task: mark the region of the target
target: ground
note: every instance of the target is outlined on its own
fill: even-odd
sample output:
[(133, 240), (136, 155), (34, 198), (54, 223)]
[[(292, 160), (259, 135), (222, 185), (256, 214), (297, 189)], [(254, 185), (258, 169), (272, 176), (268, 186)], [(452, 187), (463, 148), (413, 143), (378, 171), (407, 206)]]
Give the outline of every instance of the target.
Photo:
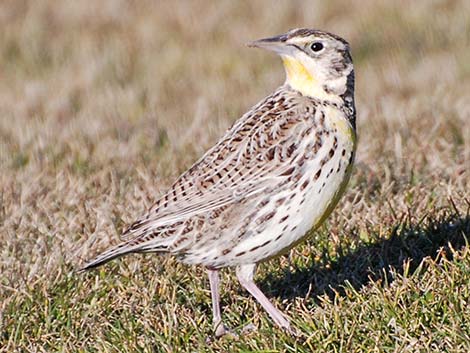
[[(116, 1), (5, 1), (0, 6), (0, 351), (75, 352), (424, 352), (470, 352), (470, 189), (470, 2), (464, 1), (379, 2), (375, 1), (198, 1), (190, 2)], [(327, 222), (304, 243), (287, 255), (261, 265), (256, 280), (271, 299), (287, 314), (300, 333), (294, 338), (278, 330), (261, 307), (238, 284), (232, 270), (224, 271), (222, 290), (223, 317), (235, 331), (252, 322), (259, 330), (239, 338), (212, 339), (209, 284), (203, 268), (180, 265), (173, 258), (148, 255), (132, 255), (85, 274), (75, 272), (80, 264), (119, 239), (120, 231), (137, 217), (248, 108), (273, 90), (285, 79), (280, 61), (275, 55), (246, 47), (245, 42), (287, 31), (295, 27), (311, 27), (330, 31), (345, 37), (351, 44), (357, 79), (356, 90), (359, 139), (357, 161), (347, 193)]]

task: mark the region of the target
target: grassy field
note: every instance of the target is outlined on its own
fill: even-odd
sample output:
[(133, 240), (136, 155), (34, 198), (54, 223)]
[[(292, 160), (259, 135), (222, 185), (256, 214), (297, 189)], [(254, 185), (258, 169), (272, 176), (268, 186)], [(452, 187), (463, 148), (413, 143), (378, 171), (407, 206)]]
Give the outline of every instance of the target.
[[(241, 1), (154, 2), (150, 1), (26, 1), (3, 0), (0, 7), (0, 352), (470, 352), (470, 343), (470, 89), (470, 1)], [(222, 298), (224, 321), (236, 330), (252, 322), (259, 330), (241, 338), (212, 339), (209, 284), (203, 268), (181, 266), (173, 258), (137, 255), (120, 259), (91, 273), (75, 273), (80, 264), (119, 239), (119, 232), (137, 217), (248, 108), (277, 87), (285, 79), (280, 60), (272, 54), (244, 47), (247, 41), (284, 32), (293, 27), (313, 27), (337, 33), (350, 41), (355, 62), (359, 139), (357, 160), (349, 189), (332, 216), (308, 241), (285, 256), (261, 265), (256, 279), (275, 304), (288, 314), (300, 334), (293, 338), (278, 330), (255, 300), (239, 286), (232, 270), (223, 272)]]

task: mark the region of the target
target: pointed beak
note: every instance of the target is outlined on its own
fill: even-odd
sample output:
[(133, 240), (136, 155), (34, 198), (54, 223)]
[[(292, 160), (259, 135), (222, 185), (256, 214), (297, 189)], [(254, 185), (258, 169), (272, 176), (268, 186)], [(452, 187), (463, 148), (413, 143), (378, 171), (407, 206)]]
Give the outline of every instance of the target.
[(266, 38), (254, 41), (247, 44), (248, 47), (255, 47), (264, 49), (272, 51), (282, 55), (288, 55), (291, 50), (290, 46), (286, 43), (287, 39), (287, 35), (280, 35), (274, 37)]

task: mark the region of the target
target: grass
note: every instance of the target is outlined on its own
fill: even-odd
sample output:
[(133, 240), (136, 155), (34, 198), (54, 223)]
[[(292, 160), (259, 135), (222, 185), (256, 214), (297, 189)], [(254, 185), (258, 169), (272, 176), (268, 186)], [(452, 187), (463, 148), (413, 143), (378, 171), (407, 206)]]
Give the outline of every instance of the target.
[[(469, 5), (467, 1), (397, 3), (369, 1), (295, 2), (183, 2), (173, 3), (110, 1), (63, 2), (47, 0), (38, 2), (3, 1), (0, 7), (0, 294), (0, 352), (82, 352), (468, 352), (470, 348), (470, 197), (469, 193), (470, 137), (470, 66)], [(257, 303), (237, 283), (232, 270), (223, 273), (222, 298), (225, 322), (236, 330), (251, 322), (259, 331), (237, 338), (212, 339), (209, 285), (203, 269), (181, 265), (174, 258), (136, 255), (118, 260), (95, 271), (79, 275), (75, 270), (82, 262), (115, 241), (123, 227), (141, 214), (171, 182), (206, 150), (235, 119), (284, 80), (280, 61), (267, 53), (246, 48), (242, 43), (302, 26), (321, 28), (340, 34), (351, 42), (356, 67), (359, 144), (357, 161), (348, 192), (325, 225), (288, 255), (261, 265), (256, 279), (275, 304), (288, 314), (300, 333), (293, 338), (278, 330)]]

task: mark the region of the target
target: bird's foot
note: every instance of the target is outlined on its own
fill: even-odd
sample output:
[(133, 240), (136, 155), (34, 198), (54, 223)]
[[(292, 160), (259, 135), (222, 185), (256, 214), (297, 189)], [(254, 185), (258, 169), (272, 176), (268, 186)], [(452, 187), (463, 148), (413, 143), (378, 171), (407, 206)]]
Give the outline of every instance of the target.
[(284, 326), (280, 328), (287, 334), (295, 338), (298, 338), (302, 336), (302, 332), (294, 326), (292, 326), (289, 324), (288, 326)]
[(215, 338), (219, 338), (223, 336), (228, 336), (231, 338), (238, 338), (238, 335), (232, 330), (228, 328), (221, 322), (218, 323), (218, 324), (214, 326), (214, 330)]
[(238, 339), (239, 335), (237, 334), (232, 330), (228, 328), (224, 325), (222, 323), (214, 327), (214, 334), (206, 338), (206, 343), (209, 344), (220, 338), (224, 337), (228, 337), (230, 339)]
[(253, 332), (257, 331), (257, 327), (252, 323), (246, 325), (242, 328), (241, 333), (244, 335), (249, 334)]

